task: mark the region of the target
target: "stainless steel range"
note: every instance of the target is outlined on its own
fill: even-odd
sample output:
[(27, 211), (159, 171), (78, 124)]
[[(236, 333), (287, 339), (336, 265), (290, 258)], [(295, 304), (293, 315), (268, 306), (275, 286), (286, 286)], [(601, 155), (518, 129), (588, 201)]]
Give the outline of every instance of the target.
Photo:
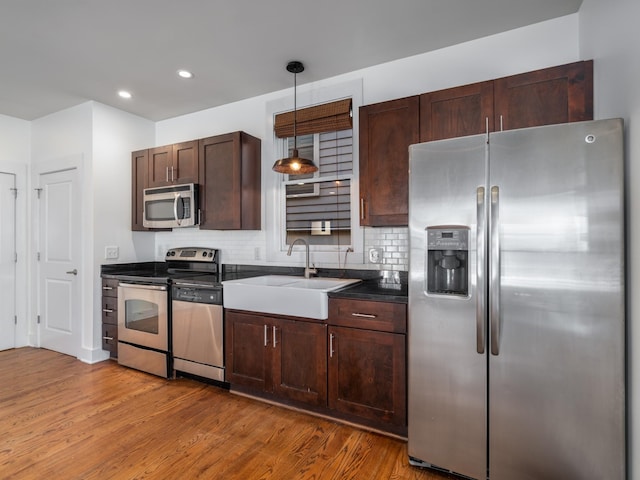
[(121, 282), (118, 288), (118, 363), (167, 378), (177, 370), (224, 382), (224, 365), (222, 323), (222, 288), (220, 280), (219, 251), (215, 249), (195, 247), (169, 249), (165, 257), (165, 267), (149, 271), (136, 271), (119, 277)]

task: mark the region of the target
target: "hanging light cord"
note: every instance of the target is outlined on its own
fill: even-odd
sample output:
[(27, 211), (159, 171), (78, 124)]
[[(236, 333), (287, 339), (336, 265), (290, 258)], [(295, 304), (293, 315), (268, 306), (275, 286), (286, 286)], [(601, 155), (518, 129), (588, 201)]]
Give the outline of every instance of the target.
[(297, 73), (298, 72), (294, 71), (294, 132), (293, 130), (294, 138), (294, 151), (293, 156), (297, 156), (297, 142), (297, 131), (296, 127), (297, 123)]

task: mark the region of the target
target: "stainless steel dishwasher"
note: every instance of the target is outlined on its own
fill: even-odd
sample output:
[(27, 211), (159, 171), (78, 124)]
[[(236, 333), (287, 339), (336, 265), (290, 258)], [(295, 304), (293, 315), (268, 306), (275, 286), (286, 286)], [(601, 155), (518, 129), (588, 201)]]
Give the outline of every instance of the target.
[(221, 382), (225, 381), (222, 291), (222, 287), (177, 281), (172, 287), (172, 329), (173, 351), (173, 367), (176, 372), (184, 372)]

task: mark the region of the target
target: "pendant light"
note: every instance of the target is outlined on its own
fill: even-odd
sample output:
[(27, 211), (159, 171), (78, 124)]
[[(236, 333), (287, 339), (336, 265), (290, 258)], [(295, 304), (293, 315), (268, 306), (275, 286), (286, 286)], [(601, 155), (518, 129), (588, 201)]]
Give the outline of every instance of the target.
[(296, 108), (297, 110), (296, 98), (297, 82), (296, 84), (297, 74), (304, 71), (304, 67), (302, 63), (298, 61), (292, 61), (287, 64), (287, 71), (294, 74), (294, 120), (293, 124), (294, 146), (291, 157), (284, 158), (276, 161), (272, 168), (276, 172), (284, 174), (301, 174), (312, 173), (318, 170), (318, 168), (311, 159), (300, 158), (297, 146), (296, 119)]

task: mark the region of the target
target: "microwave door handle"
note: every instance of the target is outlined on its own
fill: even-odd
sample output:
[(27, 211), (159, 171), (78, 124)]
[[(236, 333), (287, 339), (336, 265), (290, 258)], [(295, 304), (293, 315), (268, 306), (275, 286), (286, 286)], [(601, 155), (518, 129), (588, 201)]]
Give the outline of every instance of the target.
[(178, 218), (178, 201), (180, 200), (180, 196), (178, 195), (176, 195), (174, 201), (174, 210), (173, 208), (174, 213), (174, 217), (177, 224), (179, 227), (181, 224), (181, 219)]

